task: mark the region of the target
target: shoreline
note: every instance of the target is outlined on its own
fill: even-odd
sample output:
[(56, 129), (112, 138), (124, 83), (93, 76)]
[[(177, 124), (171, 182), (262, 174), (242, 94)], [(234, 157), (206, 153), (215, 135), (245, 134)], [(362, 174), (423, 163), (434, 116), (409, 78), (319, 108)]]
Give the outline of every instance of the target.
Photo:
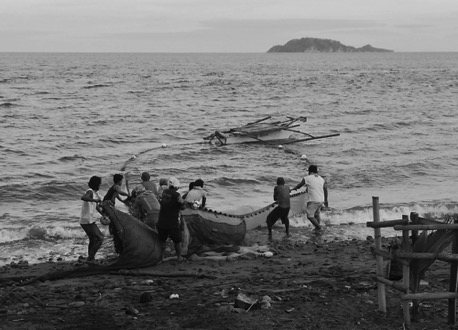
[[(0, 282), (0, 329), (87, 329), (91, 328), (154, 329), (270, 329), (274, 328), (291, 329), (402, 329), (403, 318), (399, 293), (387, 288), (387, 314), (377, 312), (377, 284), (373, 278), (375, 274), (375, 259), (371, 252), (373, 240), (344, 239), (301, 242), (293, 239), (284, 239), (274, 234), (274, 240), (268, 245), (273, 257), (268, 257), (247, 253), (234, 258), (193, 258), (181, 263), (170, 260), (150, 268), (113, 272), (105, 274), (32, 283), (22, 286), (20, 282)], [(434, 329), (446, 327), (446, 301), (429, 301), (422, 307), (421, 322), (412, 324), (413, 329)], [(0, 280), (12, 276), (36, 276), (47, 272), (67, 269), (75, 262), (43, 263), (16, 267), (6, 266), (0, 267)], [(425, 280), (428, 284), (424, 289), (447, 290), (448, 270), (445, 264), (438, 262), (428, 273)], [(240, 293), (255, 300), (270, 299), (269, 304), (254, 304), (250, 310), (235, 308)]]

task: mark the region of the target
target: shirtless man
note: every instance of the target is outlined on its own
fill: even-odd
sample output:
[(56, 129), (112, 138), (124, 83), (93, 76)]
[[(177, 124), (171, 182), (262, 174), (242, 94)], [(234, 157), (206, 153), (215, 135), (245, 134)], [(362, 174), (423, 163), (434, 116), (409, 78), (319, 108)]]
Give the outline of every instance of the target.
[(289, 220), (288, 216), (290, 209), (290, 188), (287, 186), (285, 186), (285, 180), (281, 177), (277, 177), (277, 184), (274, 189), (273, 199), (278, 202), (278, 206), (271, 211), (268, 215), (266, 221), (268, 229), (268, 235), (269, 239), (272, 239), (272, 228), (275, 223), (279, 218), (285, 226), (286, 234), (289, 237)]
[(123, 178), (123, 174), (115, 174), (113, 177), (113, 184), (105, 195), (103, 199), (103, 201), (109, 200), (114, 206), (115, 204), (116, 199), (117, 199), (125, 204), (126, 200), (122, 200), (120, 196), (124, 196), (129, 197), (129, 195), (121, 189), (122, 182)]

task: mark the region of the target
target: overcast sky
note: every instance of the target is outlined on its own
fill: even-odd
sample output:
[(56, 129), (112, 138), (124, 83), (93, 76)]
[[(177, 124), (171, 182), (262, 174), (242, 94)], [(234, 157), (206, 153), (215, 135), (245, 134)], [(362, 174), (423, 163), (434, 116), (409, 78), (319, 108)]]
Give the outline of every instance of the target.
[(47, 52), (265, 52), (272, 46), (285, 43), (292, 39), (307, 37), (333, 39), (350, 46), (361, 47), (367, 44), (380, 48), (392, 49), (397, 52), (458, 51), (458, 0), (0, 0), (0, 52), (26, 52), (30, 51)]

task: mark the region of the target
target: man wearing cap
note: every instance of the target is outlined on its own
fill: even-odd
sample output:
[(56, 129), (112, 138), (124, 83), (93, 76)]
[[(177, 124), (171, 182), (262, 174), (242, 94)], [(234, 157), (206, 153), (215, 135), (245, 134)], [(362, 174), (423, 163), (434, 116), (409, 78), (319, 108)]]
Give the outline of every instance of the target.
[(318, 169), (316, 165), (310, 165), (308, 171), (309, 175), (304, 177), (299, 184), (298, 184), (291, 190), (296, 190), (300, 188), (305, 185), (307, 188), (309, 198), (307, 204), (306, 213), (307, 211), (307, 217), (312, 224), (314, 225), (316, 230), (320, 230), (321, 228), (320, 222), (321, 222), (320, 214), (320, 210), (322, 206), (328, 207), (328, 195), (327, 184), (325, 179), (318, 175)]
[(141, 184), (135, 188), (132, 195), (136, 197), (135, 198), (132, 208), (132, 214), (137, 218), (156, 231), (156, 225), (158, 221), (159, 213), (160, 209), (160, 205), (156, 197), (152, 191), (146, 190)]
[(159, 237), (162, 243), (162, 258), (164, 257), (165, 247), (165, 243), (170, 236), (174, 244), (178, 262), (182, 260), (181, 253), (181, 248), (180, 244), (182, 240), (180, 225), (181, 224), (180, 217), (180, 210), (185, 209), (185, 203), (180, 195), (177, 191), (180, 186), (178, 179), (172, 176), (169, 180), (169, 187), (163, 191), (161, 200), (160, 201), (160, 206), (159, 219), (156, 227), (157, 227)]
[(142, 184), (142, 185), (146, 190), (151, 191), (152, 191), (155, 196), (157, 197), (158, 193), (157, 187), (155, 183), (152, 181), (150, 181), (150, 175), (148, 172), (144, 172), (141, 174)]

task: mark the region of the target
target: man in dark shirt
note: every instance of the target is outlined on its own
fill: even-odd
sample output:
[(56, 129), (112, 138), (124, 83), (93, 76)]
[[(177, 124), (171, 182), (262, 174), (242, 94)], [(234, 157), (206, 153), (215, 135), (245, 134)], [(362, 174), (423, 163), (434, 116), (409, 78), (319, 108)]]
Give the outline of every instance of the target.
[(174, 177), (169, 178), (169, 188), (163, 191), (160, 203), (160, 209), (157, 227), (159, 237), (162, 242), (162, 259), (164, 256), (165, 248), (165, 244), (169, 236), (171, 238), (174, 244), (178, 262), (182, 260), (180, 244), (182, 240), (180, 226), (180, 210), (185, 209), (185, 203), (180, 195), (177, 191), (179, 188), (180, 182)]
[(275, 223), (279, 218), (285, 226), (286, 235), (289, 236), (289, 220), (288, 216), (290, 209), (290, 191), (289, 187), (285, 186), (285, 180), (280, 176), (277, 180), (277, 184), (274, 189), (274, 193), (273, 198), (278, 204), (278, 206), (268, 214), (266, 221), (268, 229), (268, 236), (270, 240), (272, 237), (272, 228)]

